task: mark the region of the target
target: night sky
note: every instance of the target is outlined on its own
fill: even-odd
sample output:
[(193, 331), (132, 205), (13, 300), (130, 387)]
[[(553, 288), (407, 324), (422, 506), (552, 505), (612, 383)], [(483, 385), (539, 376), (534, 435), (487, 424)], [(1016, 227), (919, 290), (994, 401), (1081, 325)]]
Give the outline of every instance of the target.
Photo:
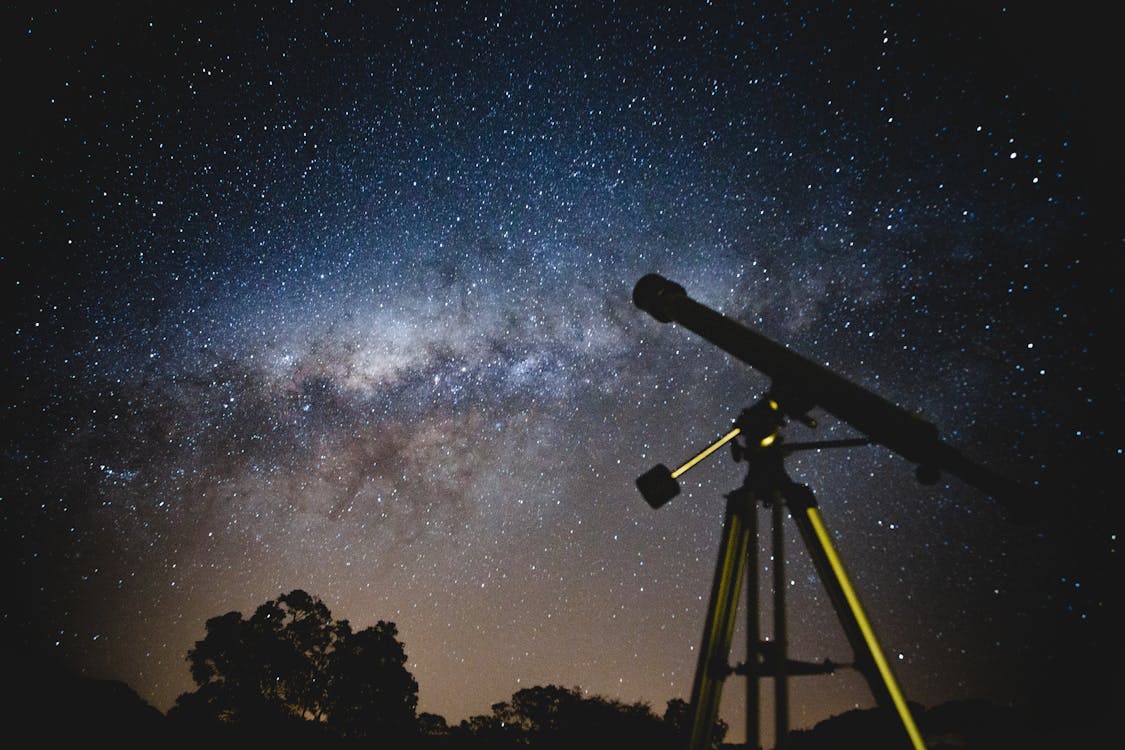
[[(397, 622), (424, 709), (457, 722), (528, 686), (553, 683), (633, 702), (689, 697), (727, 493), (744, 473), (724, 452), (684, 478), (684, 495), (654, 512), (632, 482), (656, 461), (674, 466), (719, 435), (770, 383), (683, 328), (660, 324), (631, 305), (631, 288), (644, 273), (661, 272), (699, 300), (937, 424), (946, 440), (979, 462), (1033, 487), (1043, 511), (1025, 523), (956, 478), (921, 487), (908, 463), (880, 446), (792, 455), (789, 473), (813, 489), (908, 696), (926, 706), (976, 696), (1066, 722), (1093, 706), (1106, 665), (1119, 670), (1118, 607), (1121, 368), (1112, 355), (1120, 342), (1119, 67), (1105, 19), (1067, 4), (1064, 17), (986, 2), (967, 4), (589, 4), (296, 4), (200, 10), (18, 4), (4, 10), (5, 158), (3, 495), (5, 646), (90, 676), (123, 680), (162, 711), (192, 685), (184, 657), (208, 618), (304, 588), (358, 628), (382, 619)], [(799, 659), (852, 658), (826, 597), (790, 528), (790, 650)], [(857, 674), (794, 680), (794, 727), (873, 702)], [(786, 427), (790, 441), (851, 437), (855, 431), (823, 414), (820, 428)], [(742, 681), (730, 681), (721, 713), (741, 740)]]

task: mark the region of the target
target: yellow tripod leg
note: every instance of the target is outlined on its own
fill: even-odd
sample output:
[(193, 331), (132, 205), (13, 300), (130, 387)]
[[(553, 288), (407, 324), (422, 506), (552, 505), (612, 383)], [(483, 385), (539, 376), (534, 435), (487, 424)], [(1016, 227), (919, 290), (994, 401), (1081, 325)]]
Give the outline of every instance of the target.
[[(857, 630), (879, 675), (883, 691), (878, 690), (869, 670), (863, 670), (877, 699), (885, 692), (897, 712), (914, 750), (925, 750), (925, 745), (907, 704), (881, 648), (840, 559), (833, 546), (831, 538), (816, 506), (808, 506), (802, 510), (817, 544), (814, 548), (806, 538), (806, 545), (812, 551), (819, 548), (821, 555), (813, 555), (818, 567), (827, 566), (828, 571), (821, 571), (821, 575), (836, 605), (836, 599), (842, 598), (851, 616), (849, 627), (841, 607), (837, 604), (837, 612), (848, 634), (859, 662), (860, 651), (854, 637)], [(804, 536), (806, 530), (799, 520), (800, 509), (794, 509), (794, 517)], [(825, 572), (831, 572), (831, 580), (825, 576)], [(835, 582), (835, 586), (831, 585), (830, 580)]]
[(692, 710), (692, 724), (689, 745), (690, 750), (709, 750), (714, 725), (718, 715), (722, 686), (727, 675), (728, 661), (735, 625), (739, 593), (743, 583), (748, 547), (752, 536), (756, 544), (756, 505), (748, 492), (742, 490), (729, 494), (722, 540), (714, 577), (706, 622), (693, 685), (691, 706)]

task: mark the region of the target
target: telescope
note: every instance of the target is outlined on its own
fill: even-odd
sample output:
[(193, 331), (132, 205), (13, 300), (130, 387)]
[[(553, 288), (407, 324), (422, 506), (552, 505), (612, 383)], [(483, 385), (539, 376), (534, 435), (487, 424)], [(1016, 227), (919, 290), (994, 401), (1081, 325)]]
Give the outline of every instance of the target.
[[(772, 379), (767, 393), (754, 405), (742, 411), (726, 434), (673, 471), (660, 463), (636, 479), (637, 488), (651, 506), (657, 509), (681, 491), (677, 478), (729, 442), (736, 462), (747, 461), (748, 471), (742, 486), (728, 494), (724, 525), (692, 691), (689, 750), (709, 749), (724, 680), (732, 673), (747, 677), (747, 745), (756, 747), (759, 730), (759, 679), (773, 678), (776, 747), (783, 750), (788, 732), (788, 676), (831, 673), (837, 666), (828, 660), (820, 664), (795, 661), (787, 657), (783, 507), (789, 511), (855, 655), (852, 666), (862, 674), (880, 707), (900, 720), (902, 747), (925, 750), (925, 743), (828, 530), (812, 491), (787, 476), (782, 459), (792, 451), (881, 444), (915, 464), (918, 481), (931, 484), (945, 471), (1014, 509), (1018, 486), (969, 460), (940, 439), (938, 429), (932, 424), (739, 323), (690, 298), (683, 287), (654, 273), (642, 277), (633, 289), (633, 303), (660, 322), (676, 322)], [(760, 504), (772, 509), (773, 641), (761, 641), (758, 620), (757, 510)], [(863, 434), (857, 438), (786, 444), (780, 432), (790, 418), (815, 427), (808, 411), (820, 407)], [(728, 666), (739, 592), (745, 583), (748, 603), (746, 663)]]
[(933, 484), (946, 471), (1002, 503), (1011, 506), (1019, 490), (1016, 484), (973, 462), (941, 440), (936, 426), (738, 322), (721, 314), (689, 297), (683, 287), (657, 274), (648, 274), (639, 280), (633, 291), (634, 304), (662, 323), (675, 322), (692, 331), (731, 355), (768, 376), (773, 384), (771, 393), (787, 416), (803, 421), (808, 410), (816, 405), (857, 429), (873, 442), (883, 445), (916, 465), (916, 476), (922, 483)]

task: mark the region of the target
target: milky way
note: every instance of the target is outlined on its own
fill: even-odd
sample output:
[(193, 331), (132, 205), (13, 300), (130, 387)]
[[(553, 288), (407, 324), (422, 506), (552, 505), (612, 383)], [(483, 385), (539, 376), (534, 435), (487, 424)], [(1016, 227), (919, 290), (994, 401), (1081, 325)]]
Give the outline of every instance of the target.
[[(908, 463), (879, 447), (795, 455), (789, 471), (815, 490), (910, 698), (928, 705), (966, 696), (1038, 706), (1064, 681), (1087, 676), (1082, 658), (1104, 658), (1118, 598), (1103, 571), (1116, 562), (1118, 518), (1105, 515), (1105, 471), (1119, 471), (1120, 371), (1103, 352), (1118, 332), (1119, 227), (1108, 209), (1120, 151), (1100, 123), (1109, 66), (1081, 18), (1049, 21), (1029, 11), (827, 7), (445, 6), (419, 9), (285, 7), (201, 12), (19, 8), (6, 13), (5, 61), (15, 71), (5, 200), (14, 232), (3, 252), (7, 401), (3, 503), (7, 577), (15, 588), (4, 621), (28, 649), (88, 675), (125, 680), (162, 711), (192, 686), (184, 657), (208, 618), (303, 587), (356, 625), (395, 620), (420, 687), (421, 708), (457, 721), (534, 684), (557, 683), (656, 706), (689, 693), (726, 493), (741, 481), (740, 468), (720, 457), (693, 473), (681, 498), (655, 513), (637, 495), (632, 480), (657, 461), (672, 465), (717, 435), (770, 384), (685, 330), (657, 323), (631, 305), (632, 284), (654, 270), (684, 285), (691, 295), (935, 423), (954, 446), (1045, 494), (1055, 519), (1021, 526), (993, 502), (953, 479), (922, 488)], [(794, 535), (789, 570), (794, 655), (848, 661), (847, 645)], [(844, 674), (794, 685), (795, 727), (872, 701), (858, 677)], [(828, 417), (819, 431), (788, 427), (793, 440), (854, 435)], [(723, 712), (740, 738), (741, 686), (730, 685)]]

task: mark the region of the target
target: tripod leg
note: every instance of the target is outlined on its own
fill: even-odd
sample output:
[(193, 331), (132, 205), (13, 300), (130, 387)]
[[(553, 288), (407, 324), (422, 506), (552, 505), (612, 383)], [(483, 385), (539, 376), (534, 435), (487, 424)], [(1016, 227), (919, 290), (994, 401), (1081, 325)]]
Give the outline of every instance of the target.
[(836, 552), (810, 490), (800, 485), (793, 484), (786, 487), (786, 495), (793, 519), (812, 558), (855, 655), (856, 666), (864, 676), (878, 704), (883, 708), (897, 712), (910, 745), (916, 750), (925, 750), (925, 746), (904, 698), (840, 559)]
[(698, 657), (691, 700), (692, 720), (689, 750), (706, 750), (710, 747), (712, 732), (718, 713), (723, 681), (729, 672), (728, 660), (733, 637), (739, 592), (742, 584), (748, 545), (752, 536), (756, 539), (756, 505), (750, 492), (743, 488), (728, 495), (722, 539), (712, 587), (702, 643)]
[(757, 503), (758, 495), (752, 494), (745, 510), (747, 517), (747, 547), (745, 558), (746, 622), (746, 659), (745, 663), (746, 693), (745, 715), (746, 747), (750, 750), (760, 749), (761, 723), (760, 709), (761, 671), (759, 657), (761, 650), (759, 572), (758, 554), (759, 550)]
[(783, 750), (789, 730), (788, 673), (788, 656), (786, 602), (786, 585), (784, 543), (784, 505), (777, 497), (773, 504), (771, 515), (772, 523), (772, 534), (773, 582), (774, 604), (773, 610), (774, 626), (773, 630), (774, 652), (775, 750)]

